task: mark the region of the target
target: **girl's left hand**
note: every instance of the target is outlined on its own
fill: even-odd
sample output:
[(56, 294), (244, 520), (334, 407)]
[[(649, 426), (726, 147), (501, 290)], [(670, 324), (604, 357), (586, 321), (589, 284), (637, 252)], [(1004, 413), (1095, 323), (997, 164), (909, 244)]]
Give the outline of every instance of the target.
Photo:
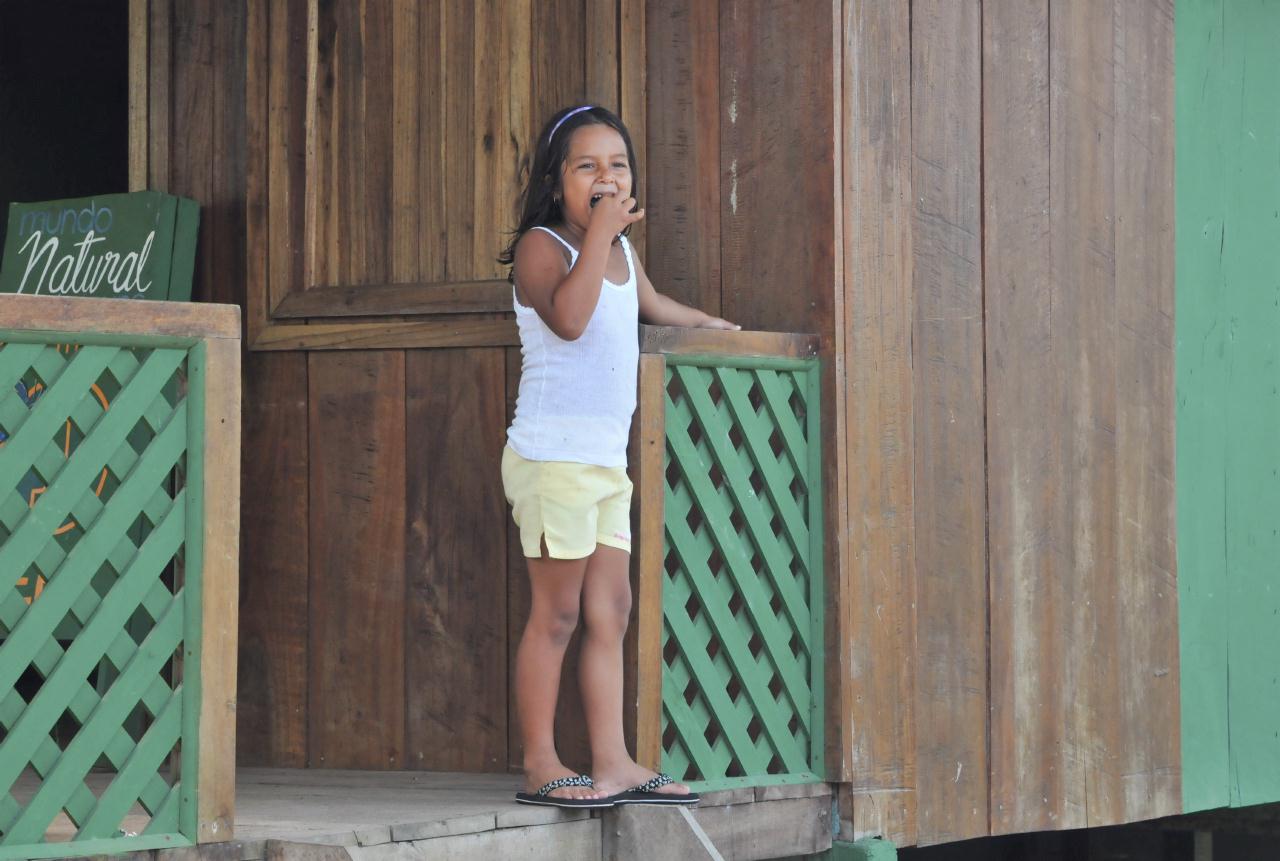
[(742, 327), (738, 325), (717, 317), (709, 317), (698, 325), (699, 328), (704, 328), (725, 330), (740, 331)]

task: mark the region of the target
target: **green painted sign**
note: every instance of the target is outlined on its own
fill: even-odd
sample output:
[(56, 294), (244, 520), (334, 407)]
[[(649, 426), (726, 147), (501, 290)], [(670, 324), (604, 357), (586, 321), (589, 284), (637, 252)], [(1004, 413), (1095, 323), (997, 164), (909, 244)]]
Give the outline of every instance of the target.
[(8, 227), (0, 272), (0, 293), (187, 301), (190, 297), (200, 207), (194, 201), (152, 191), (32, 203), (14, 203), (9, 206)]

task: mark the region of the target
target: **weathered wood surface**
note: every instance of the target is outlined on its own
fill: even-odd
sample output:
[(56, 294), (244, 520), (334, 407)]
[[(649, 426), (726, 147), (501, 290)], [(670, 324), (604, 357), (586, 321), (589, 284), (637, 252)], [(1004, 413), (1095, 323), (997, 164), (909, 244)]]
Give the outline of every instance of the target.
[(245, 368), (241, 542), (242, 547), (237, 761), (243, 765), (304, 767), (307, 763), (307, 724), (309, 597), (309, 522), (308, 371), (306, 354), (248, 353)]
[[(381, 328), (358, 322), (334, 323), (318, 342), (294, 333), (274, 335), (274, 318), (338, 318), (405, 313), (419, 316), (493, 309), (491, 292), (461, 302), (447, 289), (506, 276), (495, 259), (515, 218), (514, 205), (539, 126), (553, 110), (588, 98), (622, 113), (634, 133), (638, 158), (644, 163), (643, 67), (624, 76), (618, 64), (636, 65), (644, 50), (644, 11), (636, 0), (606, 10), (580, 0), (426, 4), (376, 0), (358, 5), (278, 0), (249, 10), (247, 25), (247, 101), (248, 246), (265, 259), (249, 270), (250, 342), (253, 349), (323, 349), (354, 342), (366, 347), (500, 346), (490, 329), (456, 329), (451, 341), (426, 340), (417, 325)], [(350, 302), (352, 287), (375, 287)], [(636, 230), (637, 246), (643, 248), (643, 228)]]
[(1173, 560), (1172, 457), (1173, 447), (1171, 174), (1172, 165), (1170, 8), (1117, 1), (1081, 6), (986, 10), (984, 43), (988, 67), (986, 100), (988, 188), (985, 240), (988, 277), (988, 424), (991, 554), (992, 832), (1104, 825), (1174, 813), (1180, 804)]
[(0, 294), (0, 329), (58, 332), (62, 331), (91, 332), (106, 335), (163, 336), (175, 338), (204, 339), (238, 339), (240, 334), (240, 309), (234, 305), (212, 305), (171, 302), (145, 302), (98, 298), (71, 298), (9, 294)]
[(636, 706), (636, 762), (656, 770), (660, 767), (662, 744), (662, 673), (665, 665), (662, 658), (662, 592), (665, 569), (664, 499), (666, 490), (665, 361), (660, 355), (646, 354), (640, 358), (637, 443), (639, 450), (636, 464), (638, 529), (634, 530), (638, 580), (635, 598), (637, 623), (636, 650), (637, 701)]
[(719, 14), (718, 4), (693, 0), (650, 0), (646, 19), (648, 91), (648, 143), (653, 165), (660, 166), (648, 180), (646, 207), (651, 252), (645, 263), (647, 273), (657, 289), (683, 302), (719, 315), (722, 304), (720, 213), (721, 209), (720, 166), (721, 81)]
[(915, 464), (914, 532), (917, 615), (915, 623), (915, 687), (917, 828), (919, 843), (949, 842), (982, 835), (987, 831), (987, 581), (981, 237), (981, 14), (978, 2), (944, 2), (921, 4), (912, 14), (911, 134), (913, 221), (913, 372)]
[(310, 567), (308, 759), (312, 766), (402, 768), (405, 764), (405, 479), (405, 354), (396, 351), (311, 354), (308, 375), (310, 498), (308, 523)]
[[(630, 0), (590, 14), (578, 0), (514, 4), (382, 3), (317, 12), (314, 51), (308, 41), (309, 0), (248, 4), (239, 18), (213, 22), (209, 0), (152, 1), (149, 50), (212, 69), (152, 69), (147, 148), (156, 186), (216, 200), (203, 279), (243, 304), (255, 348), (294, 354), (247, 365), (249, 388), (285, 411), (279, 418), (246, 400), (245, 481), (275, 484), (245, 504), (268, 522), (246, 523), (244, 638), (265, 638), (260, 665), (242, 659), (242, 671), (270, 687), (243, 697), (242, 737), (266, 762), (297, 762), (321, 742), (299, 721), (323, 682), (348, 698), (369, 673), (327, 668), (362, 651), (332, 614), (384, 600), (332, 583), (334, 536), (351, 535), (338, 507), (316, 508), (327, 489), (361, 484), (353, 459), (363, 459), (351, 421), (401, 449), (398, 461), (371, 465), (408, 485), (408, 446), (500, 439), (503, 420), (489, 401), (422, 441), (404, 421), (411, 388), (426, 405), (476, 367), (499, 404), (514, 398), (519, 359), (510, 315), (475, 312), (504, 290), (492, 265), (513, 200), (497, 187), (517, 172), (535, 126), (554, 106), (598, 97), (621, 109), (660, 169), (642, 172), (651, 274), (657, 287), (755, 329), (813, 332), (831, 360), (823, 365), (829, 488), (840, 661), (828, 698), (847, 731), (832, 743), (833, 774), (852, 782), (845, 806), (851, 828), (877, 822), (911, 842), (961, 835), (988, 819), (997, 832), (1156, 815), (1177, 792), (1176, 687), (1168, 616), (1173, 565), (1169, 478), (1171, 441), (1170, 5), (1104, 0), (1080, 8), (983, 6), (945, 3), (909, 19), (905, 4), (834, 3), (831, 17), (794, 14), (801, 5), (729, 0), (714, 4)], [(426, 505), (419, 549), (405, 543), (412, 509), (407, 492), (381, 516), (397, 519), (401, 577), (410, 552), (457, 560), (459, 552), (431, 542), (494, 513), (484, 493), (459, 495), (465, 513)], [(375, 350), (400, 372), (376, 373), (387, 415), (318, 418), (317, 393), (354, 398), (338, 368)], [(506, 579), (506, 653), (524, 620), (524, 565), (504, 508), (492, 552)], [(498, 761), (519, 764), (509, 711), (478, 733), (507, 733)], [(467, 368), (401, 351), (465, 347)], [(679, 349), (712, 350), (733, 333), (682, 334)], [(344, 749), (381, 767), (384, 748), (363, 735)], [(984, 722), (990, 697), (990, 767), (966, 721)], [(387, 666), (436, 658), (403, 642)], [(340, 216), (356, 241), (325, 253)], [(482, 40), (515, 58), (502, 70), (487, 62)], [(173, 148), (194, 128), (213, 137), (186, 153)], [(236, 114), (237, 62), (245, 68), (243, 128)], [(476, 280), (489, 284), (486, 300), (455, 293)], [(990, 589), (990, 621), (975, 613), (975, 596)], [(360, 174), (354, 153), (384, 162)], [(444, 122), (427, 129), (419, 115), (430, 107)], [(1093, 651), (1106, 653), (1094, 674), (1082, 662)], [(625, 72), (642, 55), (646, 79)], [(560, 727), (581, 745), (580, 723)]]
[(372, 316), (459, 313), (493, 313), (510, 311), (512, 304), (511, 284), (504, 279), (447, 284), (428, 284), (404, 283), (334, 287), (320, 287), (289, 294), (273, 312), (275, 317), (285, 319), (330, 316), (338, 309), (345, 316)]
[(818, 355), (820, 343), (819, 336), (767, 331), (734, 331), (641, 325), (640, 344), (642, 352), (653, 354), (699, 355), (718, 355), (738, 357), (758, 356), (792, 358), (810, 358)]
[[(1002, 166), (986, 177), (984, 247), (987, 295), (988, 415), (991, 630), (991, 823), (996, 832), (1052, 828), (1065, 773), (1055, 758), (1066, 706), (1076, 693), (1055, 680), (1055, 663), (1066, 650), (1066, 636), (1054, 612), (1068, 600), (1054, 558), (1060, 546), (1053, 519), (1066, 466), (1055, 449), (1054, 437), (1063, 418), (1053, 383), (1049, 219), (1049, 58), (1047, 5), (987, 9), (984, 19), (985, 110), (993, 115), (984, 138), (984, 161)], [(1009, 73), (994, 75), (995, 64)]]
[[(1176, 809), (1179, 787), (1172, 491), (1172, 41), (1170, 5), (1103, 1), (1078, 7), (949, 4), (912, 16), (910, 84), (878, 55), (892, 42), (865, 8), (846, 2), (842, 59), (845, 217), (854, 224), (879, 195), (886, 200), (864, 233), (845, 231), (845, 320), (872, 313), (870, 325), (845, 331), (850, 542), (844, 579), (852, 679), (864, 652), (873, 677), (844, 691), (854, 733), (845, 761), (853, 784), (840, 802), (849, 837), (881, 833), (921, 844), (982, 833), (1073, 827), (1143, 819)], [(894, 617), (893, 585), (859, 596), (862, 556), (892, 545), (889, 532), (858, 537), (868, 518), (899, 510), (874, 449), (905, 440), (915, 448), (897, 498), (914, 505), (914, 527), (901, 541), (911, 559), (898, 595), (914, 612)], [(885, 253), (893, 203), (911, 201), (914, 221), (896, 246), (914, 287), (902, 304), (913, 312), (911, 407), (880, 414), (857, 376), (866, 367), (884, 393), (896, 365), (872, 351), (893, 345), (894, 260)], [(895, 146), (881, 116), (909, 104), (912, 178), (893, 185)], [(874, 686), (906, 681), (918, 693), (891, 721), (860, 707), (865, 696), (881, 709), (904, 700)], [(883, 554), (871, 569), (883, 578), (902, 558)], [(880, 780), (895, 771), (904, 778), (897, 787)], [(896, 680), (884, 678), (885, 662), (899, 671)], [(864, 31), (877, 38), (853, 50)]]
[(507, 536), (499, 464), (503, 444), (505, 361), (498, 350), (463, 349), (410, 352), (406, 360), (406, 543), (405, 564), (407, 764), (411, 768), (456, 771), (503, 771), (507, 765)]
[(720, 0), (720, 160), (722, 315), (746, 329), (827, 334), (832, 326), (834, 247), (834, 171), (831, 54), (831, 18), (806, 13), (807, 6), (758, 0)]
[[(512, 796), (521, 784), (516, 776), (453, 773), (241, 768), (237, 776), (236, 839), (213, 855), (208, 848), (158, 851), (154, 858), (188, 861), (229, 858), (244, 861), (273, 858), (306, 861), (337, 858), (445, 858), (568, 857), (591, 861), (635, 857), (636, 840), (650, 855), (666, 844), (657, 838), (690, 831), (688, 820), (677, 808), (623, 807), (603, 813), (516, 805)], [(703, 803), (688, 814), (724, 859), (760, 859), (811, 854), (831, 846), (829, 785), (824, 784), (769, 788), (775, 792), (746, 789), (704, 795)], [(65, 816), (58, 821), (55, 836), (66, 839), (75, 829)], [(17, 786), (20, 793), (35, 791), (35, 776), (29, 773)], [(136, 806), (127, 825), (145, 826), (145, 814)], [(90, 786), (101, 788), (99, 776), (89, 776)], [(673, 852), (660, 857), (687, 857)]]
[(210, 339), (202, 343), (204, 384), (203, 449), (203, 498), (199, 506), (204, 519), (201, 568), (200, 691), (196, 835), (197, 842), (220, 842), (231, 838), (235, 804), (237, 645), (237, 617), (240, 559), (239, 553), (241, 433), (241, 343), (231, 339)]
[(391, 320), (367, 323), (332, 323), (309, 325), (273, 325), (263, 332), (253, 345), (255, 350), (289, 351), (352, 350), (502, 346), (518, 344), (518, 333), (513, 319), (508, 315), (481, 315), (471, 316), (456, 315), (440, 318), (422, 318), (411, 320)]
[(1117, 0), (1115, 8), (1115, 89), (1114, 180), (1117, 402), (1116, 568), (1122, 575), (1116, 586), (1114, 623), (1119, 628), (1118, 738), (1116, 771), (1121, 775), (1116, 820), (1126, 822), (1184, 811), (1181, 782), (1181, 720), (1176, 704), (1180, 701), (1179, 639), (1169, 621), (1177, 617), (1176, 561), (1174, 286), (1174, 67), (1173, 1)]
[(843, 821), (869, 819), (887, 823), (882, 833), (907, 846), (915, 842), (914, 644), (915, 596), (913, 532), (914, 449), (911, 356), (911, 307), (910, 20), (905, 4), (855, 4), (843, 16), (840, 72), (844, 139), (840, 192), (842, 196), (843, 330), (845, 376), (843, 453), (848, 488), (842, 491), (847, 547), (839, 562), (840, 596), (839, 635), (844, 646), (833, 654), (843, 683), (831, 691), (840, 708), (835, 745), (840, 764), (839, 777), (850, 783), (851, 794), (842, 791)]

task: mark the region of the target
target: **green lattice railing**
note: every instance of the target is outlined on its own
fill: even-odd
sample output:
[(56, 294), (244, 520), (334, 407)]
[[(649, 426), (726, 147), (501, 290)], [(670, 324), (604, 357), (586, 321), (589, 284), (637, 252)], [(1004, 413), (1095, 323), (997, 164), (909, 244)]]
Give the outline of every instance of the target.
[(0, 858), (36, 858), (188, 845), (197, 842), (204, 575), (204, 441), (207, 344), (198, 338), (125, 338), (89, 333), (9, 330), (0, 330), (0, 486), (0, 606), (0, 836)]
[(665, 416), (666, 465), (664, 483), (665, 577), (662, 584), (662, 768), (702, 789), (818, 780), (823, 773), (823, 574), (818, 362), (817, 358), (737, 358), (722, 356), (668, 355), (666, 359)]

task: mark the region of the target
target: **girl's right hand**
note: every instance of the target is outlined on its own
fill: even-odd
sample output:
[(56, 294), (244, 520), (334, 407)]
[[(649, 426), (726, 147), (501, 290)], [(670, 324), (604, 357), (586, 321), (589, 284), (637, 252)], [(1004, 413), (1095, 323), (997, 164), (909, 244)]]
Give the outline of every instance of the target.
[(636, 207), (637, 202), (634, 197), (619, 198), (614, 195), (604, 195), (592, 209), (588, 226), (588, 232), (595, 230), (604, 231), (611, 241), (628, 226), (644, 218), (644, 209), (631, 210)]

